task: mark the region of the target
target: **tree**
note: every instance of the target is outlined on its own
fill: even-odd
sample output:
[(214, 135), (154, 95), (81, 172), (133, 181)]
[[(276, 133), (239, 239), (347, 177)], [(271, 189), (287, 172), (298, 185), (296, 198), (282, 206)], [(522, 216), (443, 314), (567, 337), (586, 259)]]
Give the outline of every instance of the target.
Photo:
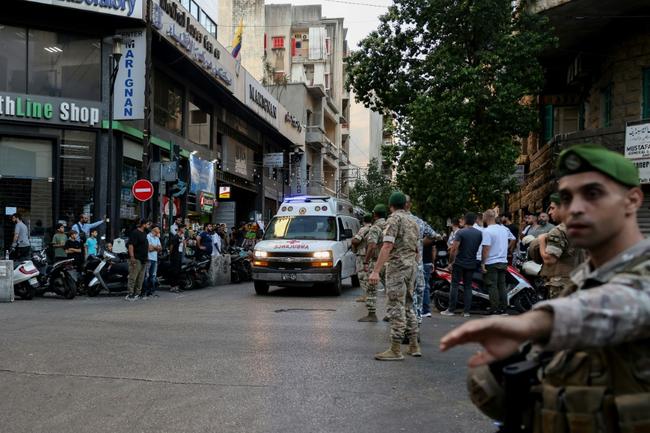
[(372, 211), (376, 204), (384, 204), (388, 207), (388, 201), (390, 194), (394, 191), (394, 186), (390, 178), (386, 176), (382, 173), (377, 160), (373, 158), (369, 163), (366, 176), (363, 178), (356, 180), (354, 185), (350, 191), (350, 198), (353, 204), (363, 208), (368, 212)]
[(396, 0), (381, 20), (380, 27), (361, 42), (360, 47), (349, 59), (349, 86), (353, 88), (359, 101), (376, 110), (394, 112), (400, 125), (401, 140), (393, 154), (398, 161), (397, 185), (410, 194), (421, 212), (428, 218), (455, 216), (467, 209), (483, 209), (493, 204), (509, 188), (519, 147), (518, 137), (525, 137), (538, 126), (538, 110), (529, 95), (538, 94), (543, 83), (543, 71), (537, 59), (543, 50), (553, 43), (544, 18), (526, 13), (524, 7), (507, 0)]

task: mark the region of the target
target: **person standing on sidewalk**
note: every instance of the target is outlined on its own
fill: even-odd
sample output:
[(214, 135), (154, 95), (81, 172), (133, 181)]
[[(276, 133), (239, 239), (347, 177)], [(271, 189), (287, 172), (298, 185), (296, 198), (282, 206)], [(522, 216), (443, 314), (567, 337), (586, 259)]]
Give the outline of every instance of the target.
[(367, 299), (368, 285), (368, 278), (367, 269), (364, 264), (367, 248), (367, 236), (372, 224), (372, 214), (366, 213), (363, 218), (363, 225), (351, 241), (353, 251), (356, 255), (356, 267), (358, 279), (362, 290), (362, 295), (355, 300), (357, 302), (361, 302), (365, 303)]
[(375, 359), (382, 361), (398, 361), (404, 359), (401, 350), (401, 343), (405, 334), (409, 336), (409, 348), (407, 354), (416, 357), (422, 356), (418, 340), (419, 327), (414, 307), (413, 299), (418, 262), (417, 258), (418, 250), (419, 228), (405, 209), (406, 197), (402, 192), (397, 191), (392, 193), (389, 199), (391, 214), (386, 223), (383, 238), (383, 245), (377, 261), (369, 278), (369, 284), (375, 285), (379, 283), (381, 270), (386, 264), (386, 274), (387, 312), (390, 319), (390, 348), (384, 352), (375, 355)]
[(508, 264), (508, 251), (515, 243), (516, 239), (509, 229), (502, 225), (496, 224), (496, 213), (492, 210), (487, 210), (483, 215), (483, 219), (487, 226), (483, 232), (483, 239), (481, 244), (482, 250), (482, 257), (481, 270), (484, 274), (484, 281), (489, 294), (492, 314), (506, 314), (507, 305), (506, 294), (506, 272)]
[(85, 243), (86, 239), (90, 236), (90, 231), (100, 226), (106, 222), (108, 218), (104, 217), (105, 218), (101, 220), (93, 223), (88, 222), (90, 221), (89, 215), (84, 213), (79, 216), (79, 221), (72, 226), (71, 228), (77, 232), (82, 243)]
[(136, 227), (131, 233), (129, 237), (128, 247), (129, 259), (128, 292), (125, 300), (132, 301), (139, 300), (145, 275), (146, 265), (148, 261), (148, 243), (146, 230), (150, 223), (142, 218)]
[(170, 264), (171, 270), (170, 268), (171, 281), (169, 281), (170, 286), (170, 292), (177, 293), (181, 291), (179, 287), (179, 279), (185, 248), (185, 227), (181, 225), (177, 227), (177, 232), (171, 235), (169, 242)]
[(158, 255), (162, 250), (160, 239), (160, 228), (155, 225), (147, 236), (148, 248), (148, 265), (146, 271), (146, 275), (143, 287), (144, 287), (144, 299), (155, 295), (157, 282)]
[(85, 248), (83, 244), (79, 239), (78, 233), (74, 229), (69, 232), (69, 238), (66, 242), (64, 247), (67, 255), (67, 258), (74, 259), (74, 263), (77, 270), (80, 272), (83, 270), (84, 258), (84, 250)]
[(452, 280), (450, 290), (450, 300), (448, 309), (439, 313), (445, 316), (454, 316), (457, 303), (459, 286), (462, 280), (464, 289), (464, 316), (469, 318), (472, 299), (472, 278), (477, 266), (476, 264), (477, 254), (482, 242), (482, 232), (473, 227), (476, 221), (476, 214), (470, 212), (465, 215), (465, 227), (457, 232), (450, 251), (450, 263), (452, 267)]
[(14, 257), (18, 260), (29, 257), (30, 247), (29, 236), (29, 232), (27, 227), (22, 220), (20, 214), (16, 213), (12, 216), (12, 220), (15, 225), (13, 242), (11, 247), (14, 247)]
[(65, 233), (65, 225), (59, 222), (56, 226), (56, 232), (52, 239), (52, 246), (54, 250), (54, 261), (56, 262), (67, 259), (67, 255), (65, 249), (65, 245), (68, 239)]

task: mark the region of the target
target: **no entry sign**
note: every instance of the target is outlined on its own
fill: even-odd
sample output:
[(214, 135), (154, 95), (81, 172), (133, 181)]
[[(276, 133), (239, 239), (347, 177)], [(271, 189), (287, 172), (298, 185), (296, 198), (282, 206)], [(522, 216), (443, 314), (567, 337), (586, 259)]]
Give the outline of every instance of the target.
[(132, 193), (135, 199), (141, 201), (147, 201), (152, 198), (153, 194), (154, 194), (154, 190), (153, 186), (151, 182), (145, 179), (140, 179), (135, 182), (132, 187)]

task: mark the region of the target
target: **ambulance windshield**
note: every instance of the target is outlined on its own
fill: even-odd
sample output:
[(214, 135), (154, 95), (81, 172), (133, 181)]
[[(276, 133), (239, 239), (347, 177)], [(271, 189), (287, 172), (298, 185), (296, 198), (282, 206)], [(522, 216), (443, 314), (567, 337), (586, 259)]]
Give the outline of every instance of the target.
[(280, 217), (275, 217), (270, 223), (268, 228), (265, 233), (264, 240), (278, 240), (282, 239), (291, 240), (331, 240), (333, 241), (337, 239), (337, 226), (335, 217), (316, 216), (282, 216)]

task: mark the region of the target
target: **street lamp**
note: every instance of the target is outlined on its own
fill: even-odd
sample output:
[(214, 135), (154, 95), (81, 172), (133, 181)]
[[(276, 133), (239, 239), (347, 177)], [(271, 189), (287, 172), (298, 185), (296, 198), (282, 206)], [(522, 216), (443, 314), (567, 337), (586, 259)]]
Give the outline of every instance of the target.
[[(112, 43), (112, 52), (109, 56), (110, 72), (110, 83), (109, 101), (108, 150), (109, 156), (108, 160), (110, 165), (109, 174), (110, 178), (108, 183), (109, 187), (109, 194), (114, 194), (108, 202), (112, 206), (116, 201), (116, 192), (118, 189), (116, 185), (117, 175), (116, 169), (117, 161), (113, 161), (114, 156), (113, 145), (113, 116), (114, 94), (115, 83), (120, 65), (120, 60), (122, 56), (122, 35), (115, 35), (104, 40), (108, 43)], [(112, 227), (120, 217), (117, 215), (111, 215), (113, 222)], [(111, 209), (111, 213), (114, 213), (115, 209)], [(112, 229), (110, 234), (114, 234)]]

